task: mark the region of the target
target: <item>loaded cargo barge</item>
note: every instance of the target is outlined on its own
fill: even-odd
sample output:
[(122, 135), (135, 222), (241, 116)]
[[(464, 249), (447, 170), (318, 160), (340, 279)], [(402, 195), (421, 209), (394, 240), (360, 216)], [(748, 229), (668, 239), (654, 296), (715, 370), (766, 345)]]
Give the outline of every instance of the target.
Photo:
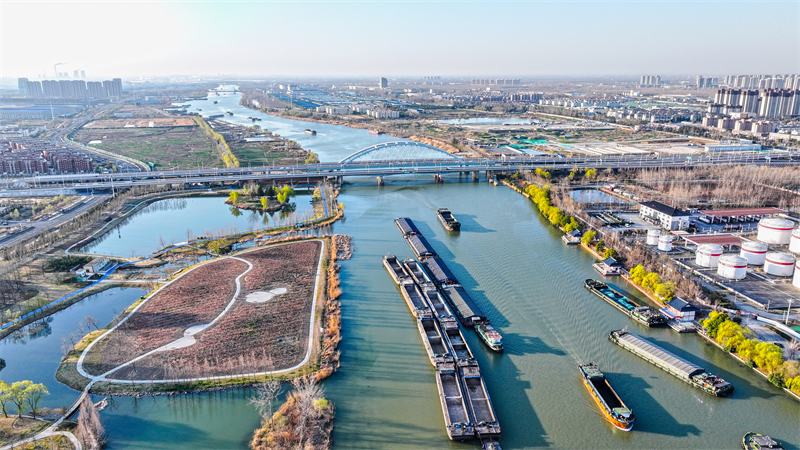
[(449, 231), (460, 231), (460, 223), (453, 215), (449, 209), (445, 208), (441, 208), (437, 210), (437, 216), (442, 225)]
[(734, 389), (732, 385), (721, 378), (706, 372), (703, 368), (665, 350), (638, 336), (623, 330), (615, 330), (608, 335), (609, 339), (616, 344), (696, 388), (715, 396), (726, 396), (731, 394)]
[(435, 251), (425, 238), (420, 234), (415, 235), (410, 235), (405, 237), (406, 242), (411, 248), (415, 255), (422, 260), (429, 258), (433, 258), (438, 256)]
[(626, 296), (604, 283), (597, 280), (590, 279), (586, 279), (584, 284), (585, 288), (629, 316), (636, 321), (649, 327), (667, 326), (667, 321), (666, 317), (646, 306), (639, 305), (631, 300)]
[(622, 401), (610, 385), (604, 375), (594, 363), (589, 364), (582, 364), (578, 366), (584, 381), (585, 386), (601, 409), (606, 419), (617, 428), (624, 431), (630, 431), (633, 425), (635, 419), (633, 413)]
[(421, 234), (418, 229), (410, 218), (397, 218), (393, 221), (401, 233), (405, 237), (411, 235)]

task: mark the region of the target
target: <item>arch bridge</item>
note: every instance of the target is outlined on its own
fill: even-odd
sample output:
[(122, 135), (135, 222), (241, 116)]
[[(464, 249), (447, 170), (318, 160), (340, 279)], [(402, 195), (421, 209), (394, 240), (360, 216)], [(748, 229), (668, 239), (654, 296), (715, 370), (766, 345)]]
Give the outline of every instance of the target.
[(392, 141), (370, 146), (356, 152), (339, 161), (339, 164), (343, 166), (351, 164), (380, 162), (389, 164), (394, 163), (414, 161), (423, 161), (465, 164), (465, 161), (461, 158), (437, 147), (414, 141)]

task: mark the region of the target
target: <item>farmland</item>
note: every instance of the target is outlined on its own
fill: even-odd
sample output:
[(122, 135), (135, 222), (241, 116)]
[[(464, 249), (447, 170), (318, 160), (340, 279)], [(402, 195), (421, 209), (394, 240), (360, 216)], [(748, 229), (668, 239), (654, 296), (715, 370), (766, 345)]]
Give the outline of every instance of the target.
[[(233, 376), (238, 374), (285, 370), (303, 364), (309, 345), (309, 329), (312, 318), (318, 266), (323, 248), (322, 240), (309, 240), (271, 246), (214, 261), (196, 267), (157, 292), (119, 326), (94, 346), (86, 356), (83, 365), (87, 373), (97, 376), (182, 337), (186, 328), (218, 321), (194, 335), (192, 345), (155, 352), (108, 375), (115, 380), (154, 380)], [(219, 315), (231, 301), (236, 289), (235, 279), (242, 274), (240, 292), (224, 315)]]
[(88, 374), (99, 375), (140, 355), (160, 347), (181, 337), (186, 328), (211, 322), (223, 309), (235, 291), (234, 278), (249, 268), (246, 263), (233, 259), (223, 259), (199, 266), (156, 293), (135, 313), (130, 316), (120, 326), (92, 348), (85, 358), (84, 367)]

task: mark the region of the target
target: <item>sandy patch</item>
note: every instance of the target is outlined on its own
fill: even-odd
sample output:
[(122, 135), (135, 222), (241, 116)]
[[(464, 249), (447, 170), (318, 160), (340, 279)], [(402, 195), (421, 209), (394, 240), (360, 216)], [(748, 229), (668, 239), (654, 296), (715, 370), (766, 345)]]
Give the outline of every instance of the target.
[(246, 298), (246, 302), (253, 303), (262, 303), (268, 301), (277, 296), (284, 294), (289, 291), (285, 288), (281, 287), (282, 288), (276, 288), (266, 292), (262, 291), (259, 291), (248, 294)]

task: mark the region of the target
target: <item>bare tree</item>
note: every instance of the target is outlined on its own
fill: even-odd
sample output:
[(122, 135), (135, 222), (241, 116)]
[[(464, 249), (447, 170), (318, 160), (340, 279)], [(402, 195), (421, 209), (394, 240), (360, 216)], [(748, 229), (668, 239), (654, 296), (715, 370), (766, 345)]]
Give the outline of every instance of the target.
[(83, 319), (86, 324), (89, 331), (92, 326), (99, 332), (99, 328), (97, 322), (92, 316), (88, 315)]
[(273, 403), (276, 398), (281, 387), (281, 383), (273, 378), (270, 378), (263, 381), (255, 387), (255, 392), (248, 402), (254, 405), (262, 418), (262, 422), (266, 422), (272, 420), (273, 412)]
[(99, 450), (105, 442), (105, 430), (96, 407), (87, 393), (81, 403), (79, 413), (78, 424), (76, 432), (78, 438), (82, 444), (84, 449), (93, 450)]

